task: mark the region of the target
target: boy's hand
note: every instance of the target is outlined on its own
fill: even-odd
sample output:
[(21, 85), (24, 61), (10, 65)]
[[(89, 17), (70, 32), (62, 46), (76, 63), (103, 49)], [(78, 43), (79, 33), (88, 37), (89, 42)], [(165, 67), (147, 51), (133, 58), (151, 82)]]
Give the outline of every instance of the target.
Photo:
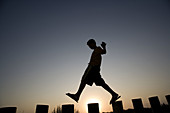
[(104, 48), (106, 47), (106, 43), (104, 42), (103, 41), (101, 45), (103, 49)]

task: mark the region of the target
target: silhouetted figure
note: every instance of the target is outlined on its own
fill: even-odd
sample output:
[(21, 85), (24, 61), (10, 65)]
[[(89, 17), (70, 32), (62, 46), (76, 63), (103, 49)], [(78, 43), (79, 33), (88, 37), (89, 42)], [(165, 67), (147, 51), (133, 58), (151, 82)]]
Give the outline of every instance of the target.
[(90, 61), (86, 70), (85, 71), (80, 84), (78, 91), (74, 94), (67, 93), (66, 95), (68, 96), (77, 102), (78, 102), (80, 96), (82, 92), (86, 85), (86, 84), (92, 86), (93, 82), (94, 84), (95, 82), (96, 86), (101, 86), (112, 95), (112, 97), (110, 101), (110, 105), (111, 104), (116, 101), (116, 100), (120, 98), (120, 96), (116, 93), (107, 85), (103, 79), (100, 74), (100, 69), (102, 58), (102, 56), (100, 55), (106, 54), (106, 43), (104, 42), (103, 41), (100, 48), (100, 46), (96, 46), (96, 43), (94, 39), (90, 39), (87, 43), (88, 47), (93, 50)]

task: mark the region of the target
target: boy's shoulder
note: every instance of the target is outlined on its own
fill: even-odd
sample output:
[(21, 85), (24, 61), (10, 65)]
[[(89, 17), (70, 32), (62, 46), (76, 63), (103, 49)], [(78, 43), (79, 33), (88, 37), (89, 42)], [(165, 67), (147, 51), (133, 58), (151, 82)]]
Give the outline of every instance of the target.
[(103, 49), (99, 46), (97, 46), (96, 49)]
[(103, 49), (99, 46), (97, 46), (96, 48), (97, 50), (101, 50)]
[(94, 50), (95, 52), (100, 53), (104, 50), (99, 46), (97, 46)]

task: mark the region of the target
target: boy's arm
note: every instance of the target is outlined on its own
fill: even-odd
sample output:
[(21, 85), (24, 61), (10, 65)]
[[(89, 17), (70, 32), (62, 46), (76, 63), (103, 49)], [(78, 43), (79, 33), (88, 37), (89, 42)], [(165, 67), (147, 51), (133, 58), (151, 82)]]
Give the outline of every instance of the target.
[(106, 54), (106, 43), (104, 42), (103, 41), (101, 45), (103, 49), (102, 54)]

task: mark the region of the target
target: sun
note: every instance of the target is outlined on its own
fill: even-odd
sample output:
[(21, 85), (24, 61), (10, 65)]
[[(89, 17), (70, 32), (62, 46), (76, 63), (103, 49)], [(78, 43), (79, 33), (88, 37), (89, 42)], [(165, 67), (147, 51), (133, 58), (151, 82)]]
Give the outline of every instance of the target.
[(98, 99), (92, 98), (88, 100), (87, 99), (87, 104), (90, 103), (100, 103), (100, 101)]
[(98, 103), (99, 105), (99, 111), (101, 111), (101, 101), (99, 99), (93, 98), (91, 98), (87, 100), (86, 103), (86, 110), (88, 113), (88, 107), (87, 107), (89, 103)]

